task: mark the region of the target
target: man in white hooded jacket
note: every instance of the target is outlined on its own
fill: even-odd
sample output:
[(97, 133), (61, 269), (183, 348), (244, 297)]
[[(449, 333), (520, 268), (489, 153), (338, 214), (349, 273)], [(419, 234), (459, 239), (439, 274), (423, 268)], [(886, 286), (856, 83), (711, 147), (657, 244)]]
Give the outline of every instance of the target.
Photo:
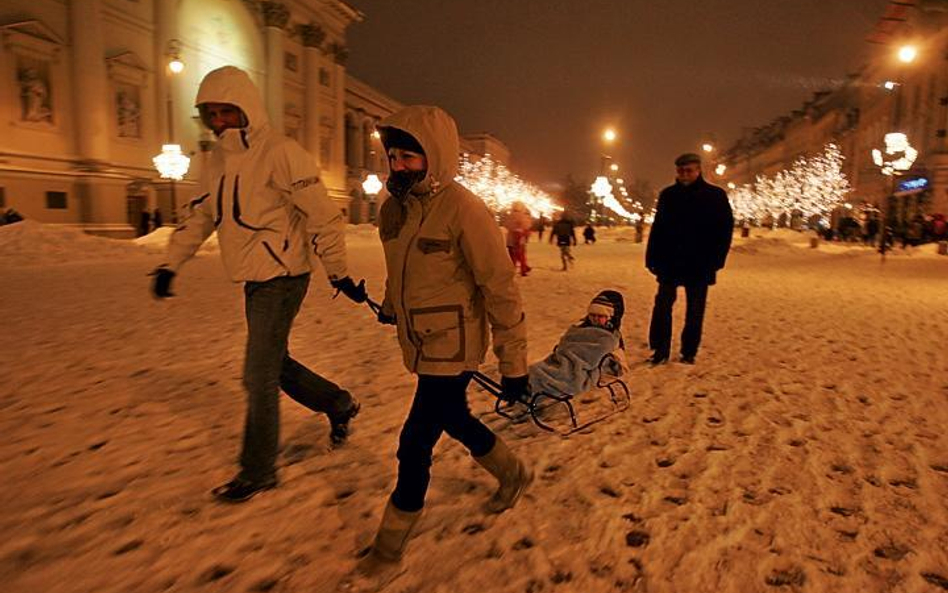
[(217, 230), (223, 264), (232, 281), (243, 282), (248, 335), (243, 380), (247, 393), (247, 411), (239, 473), (234, 479), (212, 491), (218, 499), (228, 502), (244, 502), (259, 492), (276, 486), (276, 462), (279, 440), (279, 389), (306, 407), (329, 416), (332, 444), (341, 445), (348, 435), (349, 421), (359, 412), (359, 403), (344, 389), (314, 373), (290, 357), (287, 346), (291, 326), (305, 296), (316, 258), (320, 260), (332, 285), (357, 303), (367, 300), (363, 281), (356, 285), (347, 274), (344, 222), (341, 211), (329, 198), (313, 159), (295, 142), (270, 127), (259, 91), (244, 71), (228, 66), (210, 72), (201, 82), (196, 101), (203, 122), (218, 138), (201, 181), (201, 194), (189, 204), (185, 218), (172, 235), (167, 262), (155, 270), (154, 295), (162, 299), (171, 296), (170, 283), (183, 263), (189, 259), (212, 232)]

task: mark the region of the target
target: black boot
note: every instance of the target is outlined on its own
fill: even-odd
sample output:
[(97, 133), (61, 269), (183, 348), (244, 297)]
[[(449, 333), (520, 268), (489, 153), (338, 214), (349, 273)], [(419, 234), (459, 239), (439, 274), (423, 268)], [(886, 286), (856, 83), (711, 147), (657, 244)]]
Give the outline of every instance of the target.
[(276, 477), (263, 482), (253, 482), (237, 477), (227, 483), (213, 489), (212, 493), (216, 499), (222, 502), (233, 503), (239, 503), (247, 501), (257, 494), (263, 491), (275, 488), (277, 484)]

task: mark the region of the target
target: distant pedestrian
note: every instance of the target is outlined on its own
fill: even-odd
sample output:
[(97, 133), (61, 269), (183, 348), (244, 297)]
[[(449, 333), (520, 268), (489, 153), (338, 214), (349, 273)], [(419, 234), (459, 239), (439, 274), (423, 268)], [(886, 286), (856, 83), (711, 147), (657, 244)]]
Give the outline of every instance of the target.
[(587, 223), (585, 227), (583, 232), (584, 240), (584, 244), (594, 244), (596, 241), (596, 232), (594, 228), (591, 223)]
[(874, 215), (871, 215), (866, 222), (864, 233), (864, 243), (869, 246), (873, 246), (875, 244), (877, 236), (879, 232), (880, 225), (878, 217)]
[(542, 244), (543, 237), (547, 224), (547, 220), (543, 214), (540, 214), (536, 221), (535, 225), (535, 229), (538, 235), (538, 242)]
[(512, 204), (505, 222), (505, 227), (507, 231), (506, 242), (509, 255), (516, 269), (519, 268), (520, 276), (526, 276), (531, 269), (527, 263), (527, 244), (532, 222), (529, 211), (522, 202), (517, 201)]
[(147, 210), (143, 210), (140, 214), (138, 227), (137, 230), (137, 236), (140, 237), (146, 235), (150, 232), (151, 216)]
[(162, 214), (161, 209), (156, 207), (153, 214), (152, 218), (153, 222), (153, 229), (157, 230), (163, 227), (163, 218)]
[(732, 237), (734, 221), (727, 195), (723, 189), (707, 183), (701, 175), (701, 158), (696, 154), (689, 153), (678, 157), (675, 162), (677, 175), (677, 183), (662, 190), (657, 203), (655, 216), (646, 250), (646, 268), (656, 276), (659, 285), (652, 314), (649, 335), (649, 344), (653, 352), (650, 362), (655, 365), (667, 362), (670, 354), (672, 327), (672, 310), (678, 287), (684, 286), (687, 300), (684, 329), (681, 338), (681, 362), (693, 365), (700, 344), (708, 287), (715, 284), (717, 271), (724, 267)]
[(575, 259), (571, 252), (571, 246), (577, 245), (577, 240), (575, 232), (575, 224), (565, 211), (559, 214), (559, 218), (552, 225), (549, 241), (551, 244), (555, 240), (560, 252), (563, 272), (568, 269), (568, 265), (572, 265)]
[(939, 241), (948, 238), (948, 223), (944, 214), (937, 213), (932, 216), (931, 230), (931, 234), (934, 240)]

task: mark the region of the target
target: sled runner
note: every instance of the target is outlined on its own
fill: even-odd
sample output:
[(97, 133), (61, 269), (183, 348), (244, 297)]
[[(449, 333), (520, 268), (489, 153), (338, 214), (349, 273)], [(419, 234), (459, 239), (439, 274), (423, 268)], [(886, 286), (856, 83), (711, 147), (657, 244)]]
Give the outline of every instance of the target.
[[(526, 394), (517, 402), (509, 402), (501, 398), (501, 384), (481, 372), (475, 372), (473, 378), (483, 389), (497, 398), (494, 409), (497, 414), (515, 423), (525, 421), (528, 417), (540, 429), (565, 437), (585, 429), (629, 408), (631, 400), (631, 394), (625, 382), (621, 378), (605, 373), (614, 358), (614, 354), (607, 354), (599, 363), (600, 375), (594, 387), (583, 394), (557, 395), (541, 392)], [(577, 413), (577, 403), (581, 407), (593, 408), (593, 412), (581, 415)]]

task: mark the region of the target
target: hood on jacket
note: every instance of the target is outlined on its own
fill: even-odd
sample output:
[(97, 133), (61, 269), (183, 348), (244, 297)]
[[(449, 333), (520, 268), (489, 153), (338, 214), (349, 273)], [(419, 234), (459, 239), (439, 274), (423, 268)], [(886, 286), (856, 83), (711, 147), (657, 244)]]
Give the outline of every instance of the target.
[(210, 72), (205, 76), (200, 84), (195, 103), (196, 108), (205, 103), (223, 103), (235, 105), (241, 109), (247, 118), (247, 127), (250, 131), (261, 128), (268, 124), (268, 116), (259, 90), (245, 71), (233, 66), (224, 66)]
[[(440, 108), (432, 106), (409, 106), (382, 120), (377, 127), (381, 129), (389, 127), (404, 131), (418, 140), (424, 150), (428, 166), (428, 174), (422, 183), (429, 182), (433, 190), (437, 186), (444, 187), (454, 180), (458, 169), (459, 141), (457, 127), (453, 118)], [(389, 147), (385, 146), (386, 152)]]

